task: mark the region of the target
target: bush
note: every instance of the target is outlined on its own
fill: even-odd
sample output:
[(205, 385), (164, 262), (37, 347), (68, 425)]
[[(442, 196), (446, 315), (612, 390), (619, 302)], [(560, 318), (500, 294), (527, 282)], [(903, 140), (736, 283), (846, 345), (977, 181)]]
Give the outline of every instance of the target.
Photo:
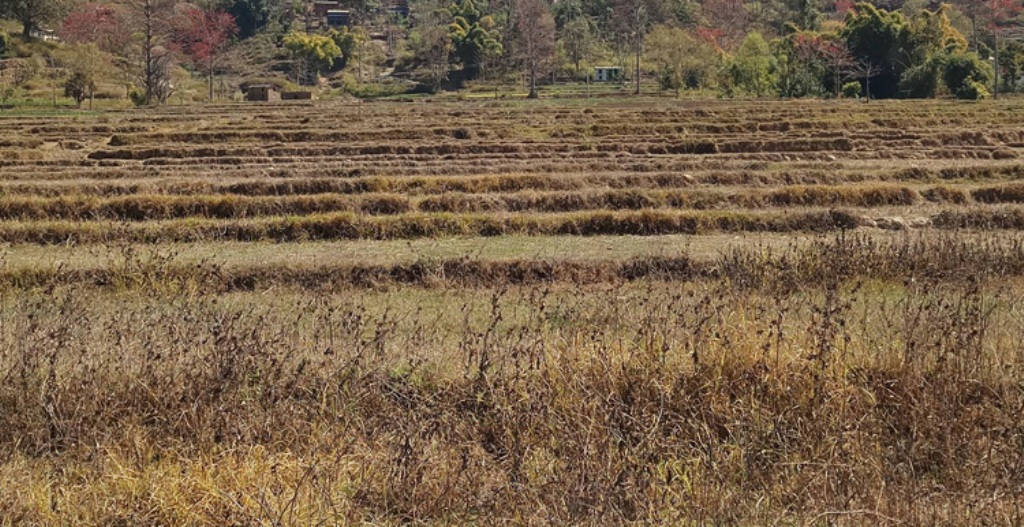
[(913, 98), (934, 98), (936, 95), (940, 70), (943, 66), (942, 60), (938, 58), (933, 58), (922, 64), (911, 68), (905, 71), (899, 82), (899, 87), (901, 91), (906, 97)]
[(852, 81), (842, 85), (841, 90), (842, 96), (845, 98), (855, 98), (859, 97), (862, 89), (860, 82), (856, 81)]
[(0, 30), (0, 56), (2, 56), (6, 51), (8, 47), (10, 37), (4, 32)]
[(953, 94), (959, 99), (970, 100), (979, 100), (989, 98), (991, 95), (985, 84), (974, 80), (968, 80), (968, 82)]
[(65, 95), (75, 100), (77, 105), (81, 107), (83, 101), (92, 97), (96, 89), (96, 85), (92, 77), (81, 72), (76, 72), (65, 82)]
[(359, 83), (353, 75), (345, 73), (341, 77), (341, 81), (335, 84), (343, 91), (357, 98), (368, 99), (408, 94), (413, 85), (400, 82)]
[(243, 92), (247, 91), (249, 86), (261, 84), (271, 84), (277, 87), (282, 91), (296, 91), (300, 89), (299, 85), (282, 78), (276, 77), (262, 77), (258, 78), (248, 78), (239, 85), (239, 89)]
[(943, 80), (951, 93), (958, 99), (970, 99), (975, 100), (988, 97), (989, 93), (987, 87), (991, 81), (993, 72), (991, 66), (974, 53), (956, 53), (948, 56), (943, 62)]
[(146, 95), (144, 90), (141, 90), (134, 86), (132, 86), (129, 90), (128, 94), (130, 99), (135, 106), (144, 106), (148, 103)]

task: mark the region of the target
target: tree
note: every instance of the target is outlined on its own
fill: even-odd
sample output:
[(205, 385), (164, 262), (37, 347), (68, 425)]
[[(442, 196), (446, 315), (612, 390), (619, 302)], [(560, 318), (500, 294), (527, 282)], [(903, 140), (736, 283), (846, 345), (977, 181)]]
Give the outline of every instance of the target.
[(1001, 76), (1003, 80), (1002, 88), (1013, 93), (1017, 92), (1019, 88), (1018, 84), (1021, 76), (1024, 75), (1024, 43), (1017, 41), (1005, 41), (999, 52), (999, 68), (1006, 74)]
[(907, 21), (903, 47), (909, 62), (899, 81), (899, 87), (902, 96), (917, 98), (928, 98), (936, 96), (939, 85), (939, 77), (945, 62), (952, 55), (964, 52), (967, 48), (966, 39), (952, 26), (943, 6), (933, 12), (925, 10), (921, 10)]
[(6, 0), (0, 3), (0, 16), (8, 16), (17, 20), (22, 24), (23, 30), (22, 36), (26, 40), (31, 39), (33, 32), (41, 29), (44, 24), (59, 20), (63, 13), (64, 3), (58, 0)]
[(1001, 62), (999, 56), (1001, 35), (1006, 26), (1010, 26), (1022, 12), (1022, 6), (1020, 0), (982, 0), (982, 10), (988, 22), (988, 27), (993, 36), (993, 49), (995, 53), (994, 61), (996, 66), (994, 70), (995, 82), (993, 96), (998, 98), (999, 88), (1000, 70), (999, 66)]
[(635, 94), (641, 94), (641, 58), (643, 54), (645, 38), (652, 26), (657, 22), (663, 19), (663, 4), (657, 0), (615, 0), (613, 7), (613, 17), (621, 35), (625, 41), (629, 43), (635, 58)]
[(944, 59), (942, 75), (946, 85), (954, 96), (959, 99), (981, 99), (986, 97), (990, 94), (987, 88), (990, 84), (993, 74), (992, 67), (987, 63), (979, 58), (976, 53), (956, 52), (950, 54)]
[(67, 44), (58, 57), (58, 61), (70, 75), (65, 85), (65, 94), (75, 100), (79, 107), (85, 99), (90, 99), (90, 110), (95, 92), (96, 79), (110, 67), (110, 55), (101, 50), (96, 44), (90, 43), (86, 44)]
[[(324, 70), (332, 67), (335, 61), (341, 54), (341, 50), (330, 36), (312, 34), (308, 35), (300, 32), (291, 32), (283, 38), (283, 45), (300, 63), (300, 72), (308, 72), (317, 77)], [(302, 73), (298, 80), (302, 80)]]
[(75, 100), (78, 108), (81, 108), (83, 101), (92, 98), (96, 87), (94, 79), (80, 72), (76, 72), (71, 75), (65, 83), (64, 89), (65, 95)]
[(129, 0), (125, 5), (124, 23), (127, 31), (132, 35), (130, 44), (127, 49), (116, 53), (126, 58), (126, 69), (132, 72), (137, 81), (142, 87), (142, 92), (132, 96), (136, 103), (146, 105), (166, 102), (175, 90), (170, 73), (177, 63), (172, 47), (173, 24), (176, 0)]
[(494, 19), (490, 16), (485, 15), (474, 0), (459, 0), (451, 5), (450, 10), (453, 20), (449, 27), (449, 33), (455, 49), (456, 55), (460, 58), (467, 78), (472, 79), (478, 76), (485, 58), (492, 55), (500, 55), (503, 50)]
[(767, 96), (774, 90), (776, 82), (775, 67), (775, 60), (767, 43), (759, 32), (751, 32), (744, 40), (730, 62), (729, 71), (733, 87), (741, 91), (758, 97)]
[(271, 17), (271, 10), (267, 0), (233, 0), (227, 10), (235, 19), (239, 29), (239, 34), (240, 38), (245, 39), (254, 35), (267, 25)]
[(659, 77), (663, 89), (673, 89), (678, 95), (684, 88), (705, 88), (712, 82), (718, 61), (718, 54), (712, 47), (681, 28), (664, 25), (657, 25), (647, 38), (647, 57), (659, 68)]
[(556, 28), (560, 31), (564, 29), (567, 24), (578, 19), (587, 17), (584, 11), (583, 3), (579, 0), (564, 0), (556, 2), (552, 5), (552, 13), (556, 22)]
[(912, 64), (912, 50), (908, 46), (908, 35), (907, 22), (901, 13), (880, 10), (868, 3), (862, 2), (857, 4), (853, 12), (847, 15), (844, 26), (839, 35), (845, 40), (847, 48), (858, 61), (871, 64), (878, 70), (870, 98), (889, 98), (898, 95), (900, 80), (903, 74)]
[(94, 44), (103, 52), (114, 54), (123, 54), (131, 43), (131, 30), (127, 27), (125, 10), (113, 4), (87, 3), (79, 6), (72, 10), (64, 20), (58, 32), (60, 36), (65, 42), (81, 44)]
[[(363, 65), (367, 58), (367, 54), (366, 44), (370, 41), (370, 37), (363, 28), (357, 27), (353, 29), (344, 28), (340, 31), (332, 30), (328, 32), (328, 36), (333, 40), (340, 50), (340, 61), (341, 67), (345, 67), (353, 58), (357, 61), (358, 75), (359, 82), (363, 82)], [(378, 48), (373, 47), (371, 51)]]
[(39, 68), (39, 62), (33, 58), (28, 59), (13, 59), (5, 62), (5, 68), (0, 71), (0, 111), (4, 107), (13, 96), (38, 74)]
[(819, 4), (819, 0), (792, 0), (795, 1), (793, 21), (798, 28), (805, 30), (818, 30), (824, 17)]
[(779, 92), (782, 97), (797, 97), (822, 96), (826, 94), (828, 82), (831, 78), (824, 51), (832, 40), (814, 31), (796, 31), (779, 40), (776, 45), (776, 50)]
[(444, 82), (448, 80), (450, 65), (450, 57), (454, 49), (451, 36), (448, 27), (451, 22), (451, 12), (441, 4), (442, 0), (425, 0), (417, 5), (417, 9), (412, 13), (414, 26), (410, 34), (409, 45), (412, 55), (413, 62), (418, 69), (425, 74), (428, 84), (433, 91), (439, 90)]
[(537, 79), (544, 68), (549, 67), (553, 59), (555, 48), (555, 35), (556, 25), (550, 9), (545, 0), (516, 0), (515, 9), (517, 35), (516, 36), (516, 55), (522, 62), (529, 80), (530, 87), (529, 98), (538, 98)]
[(594, 23), (588, 16), (579, 16), (569, 21), (562, 27), (560, 45), (565, 54), (574, 67), (576, 77), (580, 77), (581, 64), (591, 53), (594, 43)]
[(186, 4), (176, 18), (176, 25), (173, 38), (176, 44), (206, 76), (208, 80), (208, 96), (211, 101), (214, 97), (214, 75), (221, 59), (228, 47), (231, 38), (237, 34), (238, 29), (233, 16), (226, 12), (204, 10), (192, 5)]
[(702, 7), (705, 37), (712, 37), (718, 47), (725, 49), (733, 49), (736, 44), (742, 40), (751, 28), (754, 19), (743, 0), (704, 0)]

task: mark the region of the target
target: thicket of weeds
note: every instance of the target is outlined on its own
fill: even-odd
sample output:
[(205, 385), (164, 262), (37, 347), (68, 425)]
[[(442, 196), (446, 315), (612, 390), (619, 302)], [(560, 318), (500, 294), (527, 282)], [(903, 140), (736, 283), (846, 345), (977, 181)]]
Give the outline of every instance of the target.
[[(1021, 340), (1024, 293), (1019, 282), (988, 272), (952, 277), (920, 268), (898, 280), (864, 280), (851, 271), (864, 242), (837, 239), (831, 247), (850, 248), (816, 271), (819, 281), (792, 285), (781, 261), (758, 279), (723, 277), (692, 283), (651, 281), (593, 286), (534, 286), (349, 293), (295, 292), (227, 294), (150, 272), (146, 281), (110, 293), (76, 285), (0, 292), (0, 522), (11, 524), (255, 524), (304, 525), (322, 523), (722, 523), (1019, 524), (1024, 490), (1024, 344)], [(950, 239), (911, 259), (956, 268), (952, 260), (981, 251)], [(764, 257), (756, 252), (727, 258), (739, 267)], [(126, 253), (123, 267), (160, 268)]]
[(121, 243), (96, 245), (88, 250), (96, 260), (91, 266), (70, 267), (60, 262), (17, 267), (5, 266), (0, 251), (0, 287), (12, 290), (50, 289), (67, 286), (80, 286), (114, 291), (200, 288), (210, 292), (261, 291), (277, 288), (294, 288), (326, 292), (368, 288), (374, 289), (410, 286), (434, 289), (495, 287), (499, 286), (617, 284), (647, 280), (663, 282), (724, 281), (735, 287), (760, 290), (796, 291), (810, 284), (858, 280), (886, 281), (929, 280), (958, 283), (971, 279), (1012, 279), (1024, 276), (1024, 237), (1009, 234), (920, 232), (882, 239), (859, 233), (841, 233), (780, 247), (749, 245), (725, 250), (714, 256), (695, 258), (685, 251), (626, 259), (553, 259), (517, 258), (489, 259), (465, 256), (458, 258), (419, 258), (408, 263), (382, 264), (356, 264), (343, 261), (303, 265), (250, 263), (228, 267), (215, 256), (196, 262), (183, 260), (183, 250)]
[[(764, 210), (687, 210), (587, 211), (563, 213), (411, 213), (374, 216), (348, 212), (294, 216), (273, 216), (237, 219), (188, 218), (148, 222), (60, 221), (0, 222), (0, 242), (9, 244), (182, 243), (224, 241), (258, 241), (295, 242), (315, 240), (392, 240), (463, 236), (486, 237), (508, 235), (570, 235), (574, 236), (627, 235), (648, 236), (678, 234), (793, 232), (816, 233), (837, 232), (866, 227), (876, 227), (891, 230), (932, 227), (941, 230), (1024, 230), (1024, 210), (1017, 206), (1002, 206), (998, 208), (956, 207), (929, 212), (927, 216), (904, 218), (898, 214), (840, 209)], [(393, 206), (386, 199), (380, 206)]]

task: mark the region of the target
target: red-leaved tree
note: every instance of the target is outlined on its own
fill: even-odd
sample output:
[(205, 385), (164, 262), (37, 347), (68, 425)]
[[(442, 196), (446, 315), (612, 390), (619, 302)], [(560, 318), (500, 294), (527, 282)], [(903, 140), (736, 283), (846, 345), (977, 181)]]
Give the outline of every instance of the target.
[(81, 44), (94, 44), (102, 51), (113, 54), (123, 54), (131, 42), (131, 31), (125, 27), (123, 10), (114, 4), (94, 3), (90, 3), (79, 6), (68, 14), (58, 33), (64, 41)]
[(181, 4), (176, 19), (173, 40), (177, 47), (192, 63), (196, 67), (204, 73), (208, 80), (209, 97), (212, 101), (214, 95), (214, 76), (220, 62), (232, 39), (239, 32), (235, 19), (231, 14), (216, 10), (204, 10), (191, 4)]
[(731, 49), (743, 40), (752, 27), (754, 19), (743, 0), (705, 0), (702, 5), (703, 14), (709, 28), (714, 28), (719, 31), (717, 43), (722, 49)]

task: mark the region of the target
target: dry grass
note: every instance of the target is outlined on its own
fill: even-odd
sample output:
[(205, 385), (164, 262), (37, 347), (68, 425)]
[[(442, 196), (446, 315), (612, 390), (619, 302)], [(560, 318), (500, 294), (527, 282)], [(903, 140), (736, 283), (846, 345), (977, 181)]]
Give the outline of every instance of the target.
[(0, 436), (6, 485), (0, 491), (6, 518), (15, 523), (316, 523), (320, 522), (435, 523), (480, 521), (554, 523), (821, 521), (836, 514), (856, 523), (1017, 523), (1024, 460), (1019, 452), (1024, 395), (1021, 391), (1020, 288), (983, 279), (954, 282), (921, 278), (905, 282), (834, 281), (794, 290), (737, 288), (724, 278), (672, 288), (645, 281), (629, 287), (567, 288), (535, 287), (472, 291), (278, 295), (273, 299), (210, 293), (203, 287), (165, 287), (158, 294), (110, 296), (74, 286), (4, 296)]
[(707, 525), (1021, 525), (1024, 499), (1024, 238), (1021, 100), (1002, 99), (978, 104), (817, 101), (571, 101), (218, 106), (156, 109), (74, 117), (0, 116), (6, 134), (0, 147), (0, 421), (0, 525), (638, 524)]

